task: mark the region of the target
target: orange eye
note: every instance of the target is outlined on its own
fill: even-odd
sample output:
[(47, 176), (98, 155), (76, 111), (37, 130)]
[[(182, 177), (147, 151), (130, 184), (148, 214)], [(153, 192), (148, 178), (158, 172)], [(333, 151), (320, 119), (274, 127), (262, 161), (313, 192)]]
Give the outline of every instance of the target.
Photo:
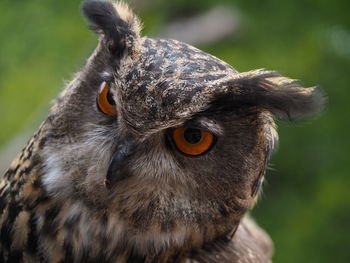
[(192, 128), (185, 128), (177, 128), (173, 130), (171, 135), (174, 142), (178, 150), (185, 154), (193, 156), (197, 156), (202, 154), (208, 151), (214, 143), (215, 139), (214, 135), (212, 133), (198, 129)]
[(101, 85), (99, 93), (97, 99), (97, 103), (99, 110), (108, 115), (112, 116), (117, 114), (117, 112), (115, 106), (115, 102), (113, 98), (111, 92), (110, 94), (110, 89), (109, 85), (105, 82), (104, 81)]

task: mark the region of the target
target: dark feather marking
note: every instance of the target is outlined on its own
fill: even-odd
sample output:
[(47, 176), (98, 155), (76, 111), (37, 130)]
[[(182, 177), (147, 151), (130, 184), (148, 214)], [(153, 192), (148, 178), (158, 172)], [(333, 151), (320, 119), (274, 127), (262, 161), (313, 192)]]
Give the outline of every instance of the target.
[(25, 200), (23, 201), (25, 205), (26, 205), (29, 210), (33, 210), (34, 209), (38, 206), (48, 202), (50, 201), (50, 198), (46, 195), (40, 195), (37, 199), (33, 201), (29, 200)]
[(29, 224), (29, 231), (27, 243), (27, 249), (30, 254), (34, 255), (37, 253), (38, 247), (38, 240), (37, 227), (37, 223), (34, 215), (33, 213), (30, 217)]
[(8, 257), (8, 262), (15, 263), (19, 262), (18, 263), (22, 262), (23, 256), (23, 255), (22, 251), (16, 250), (11, 250)]
[(0, 217), (2, 215), (6, 206), (6, 202), (3, 197), (5, 196), (3, 195), (1, 195), (0, 202)]
[(218, 209), (220, 214), (224, 217), (226, 217), (230, 215), (230, 213), (227, 208), (228, 208), (226, 205), (222, 204), (220, 205), (219, 205)]
[(89, 258), (90, 253), (89, 249), (85, 248), (82, 250), (82, 253), (80, 261), (83, 262), (92, 262), (89, 260), (90, 256)]
[(65, 252), (65, 256), (63, 262), (65, 263), (69, 263), (74, 261), (74, 258), (72, 252), (72, 246), (73, 248), (72, 239), (72, 232), (70, 228), (67, 232), (66, 237), (64, 240), (63, 249), (64, 247)]
[(42, 229), (43, 234), (45, 234), (50, 237), (55, 237), (58, 231), (58, 224), (57, 220), (55, 220), (57, 216), (60, 211), (60, 207), (58, 206), (54, 206), (45, 211), (45, 216), (44, 214), (45, 220)]
[(10, 248), (12, 240), (12, 232), (13, 228), (12, 225), (20, 211), (22, 210), (22, 205), (19, 204), (14, 201), (11, 201), (8, 205), (7, 210), (8, 208), (8, 215), (6, 219), (5, 217), (5, 223), (1, 226), (0, 237), (1, 243), (8, 249)]
[(30, 173), (34, 167), (35, 168), (39, 163), (39, 162), (38, 158), (32, 158), (31, 163), (29, 166), (20, 171), (20, 176), (26, 175)]
[(20, 163), (18, 163), (15, 168), (12, 168), (12, 167), (8, 169), (4, 175), (4, 178), (9, 179), (15, 175), (20, 167)]
[[(0, 191), (0, 201), (2, 200), (4, 203), (5, 206), (6, 204), (5, 200), (9, 193), (10, 189), (8, 186), (7, 182)], [(0, 206), (1, 208), (1, 204)], [(1, 210), (0, 212), (1, 214)]]
[(99, 255), (94, 258), (93, 258), (88, 261), (85, 262), (88, 263), (96, 263), (96, 262), (100, 263), (104, 263), (117, 262), (114, 260), (110, 260), (110, 259), (106, 257), (105, 253), (100, 253)]
[(132, 251), (127, 261), (127, 262), (140, 263), (144, 263), (145, 261), (145, 257), (141, 256), (133, 250)]
[(41, 189), (42, 188), (42, 184), (41, 179), (39, 176), (37, 179), (35, 179), (32, 185), (34, 189)]

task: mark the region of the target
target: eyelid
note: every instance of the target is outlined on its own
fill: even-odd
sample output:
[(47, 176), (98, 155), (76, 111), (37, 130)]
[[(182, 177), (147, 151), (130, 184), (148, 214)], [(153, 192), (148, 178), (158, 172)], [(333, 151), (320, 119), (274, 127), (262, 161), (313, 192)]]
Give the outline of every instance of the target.
[(200, 117), (202, 118), (197, 118), (190, 121), (184, 124), (183, 126), (189, 128), (193, 128), (202, 130), (210, 132), (216, 136), (218, 137), (223, 135), (224, 133), (223, 128), (216, 122), (206, 117)]
[(102, 72), (101, 75), (102, 81), (105, 81), (110, 87), (112, 83), (114, 79), (114, 78), (113, 74), (112, 74), (108, 72)]

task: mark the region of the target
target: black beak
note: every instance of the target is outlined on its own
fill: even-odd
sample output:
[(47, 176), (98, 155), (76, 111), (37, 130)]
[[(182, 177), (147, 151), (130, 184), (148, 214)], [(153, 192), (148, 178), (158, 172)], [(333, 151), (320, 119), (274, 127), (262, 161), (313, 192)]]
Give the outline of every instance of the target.
[(131, 141), (126, 140), (121, 144), (118, 145), (116, 150), (113, 155), (110, 162), (106, 178), (105, 180), (105, 184), (107, 188), (111, 188), (115, 183), (124, 179), (125, 179), (130, 176), (130, 174), (127, 170), (126, 168), (127, 164), (127, 159), (133, 154), (136, 147), (135, 146)]

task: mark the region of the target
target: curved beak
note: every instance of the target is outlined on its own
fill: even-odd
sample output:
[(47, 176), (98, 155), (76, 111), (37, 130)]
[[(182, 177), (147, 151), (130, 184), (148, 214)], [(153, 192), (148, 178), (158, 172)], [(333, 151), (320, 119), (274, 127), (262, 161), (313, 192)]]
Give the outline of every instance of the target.
[(125, 141), (117, 146), (116, 150), (112, 156), (107, 173), (105, 181), (105, 184), (107, 188), (111, 188), (117, 182), (125, 179), (132, 175), (126, 170), (127, 159), (135, 152), (136, 146), (131, 140), (125, 140)]

